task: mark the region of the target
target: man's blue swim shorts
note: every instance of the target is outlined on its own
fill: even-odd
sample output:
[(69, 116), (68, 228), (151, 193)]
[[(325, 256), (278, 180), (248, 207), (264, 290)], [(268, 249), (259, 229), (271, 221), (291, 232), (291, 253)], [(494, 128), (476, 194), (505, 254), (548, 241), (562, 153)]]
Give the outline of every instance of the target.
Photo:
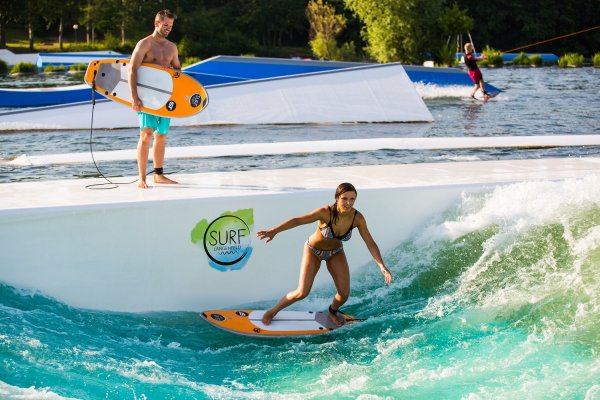
[(168, 132), (170, 122), (170, 118), (157, 116), (143, 112), (138, 112), (139, 123), (140, 125), (140, 129), (148, 128), (152, 128), (156, 132), (162, 135), (166, 135)]

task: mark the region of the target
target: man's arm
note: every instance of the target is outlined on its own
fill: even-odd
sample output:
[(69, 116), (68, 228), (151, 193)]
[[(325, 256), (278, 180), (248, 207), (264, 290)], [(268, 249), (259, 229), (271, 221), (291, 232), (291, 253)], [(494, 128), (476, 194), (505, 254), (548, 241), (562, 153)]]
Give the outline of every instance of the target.
[(144, 40), (140, 40), (137, 44), (132, 54), (129, 66), (128, 77), (128, 81), (131, 93), (132, 103), (132, 107), (134, 111), (140, 111), (143, 104), (138, 95), (137, 88), (137, 71), (143, 61), (145, 56), (149, 49), (149, 43)]

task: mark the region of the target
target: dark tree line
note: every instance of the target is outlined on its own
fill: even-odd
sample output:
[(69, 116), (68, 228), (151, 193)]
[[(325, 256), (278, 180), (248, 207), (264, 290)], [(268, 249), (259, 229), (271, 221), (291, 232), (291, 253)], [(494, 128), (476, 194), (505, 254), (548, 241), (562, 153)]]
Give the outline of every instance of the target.
[[(471, 16), (475, 21), (475, 26), (472, 33), (473, 39), (480, 49), (487, 44), (501, 51), (506, 51), (522, 46), (593, 27), (600, 26), (600, 0), (532, 0), (520, 1), (508, 0), (478, 1), (456, 0), (461, 8), (466, 8)], [(570, 52), (577, 52), (589, 56), (600, 51), (600, 29), (588, 32), (524, 49), (522, 51), (533, 53), (554, 53), (560, 55)]]
[[(286, 48), (308, 49), (309, 25), (306, 16), (306, 6), (310, 0), (97, 0), (93, 2), (89, 0), (0, 0), (0, 47), (6, 47), (11, 32), (19, 32), (30, 39), (30, 50), (34, 51), (34, 39), (41, 38), (58, 43), (73, 42), (77, 35), (77, 42), (91, 44), (109, 40), (115, 49), (128, 52), (140, 38), (152, 32), (154, 12), (167, 8), (179, 15), (170, 39), (179, 44), (182, 56), (208, 57), (219, 54), (292, 55)], [(504, 51), (557, 36), (600, 25), (600, 0), (499, 0), (487, 1), (441, 0), (446, 7), (456, 4), (475, 21), (471, 34), (478, 49), (488, 45)], [(527, 52), (552, 52), (558, 54), (578, 52), (588, 56), (600, 50), (600, 29), (579, 35), (524, 49)], [(364, 23), (346, 7), (346, 0), (326, 0), (349, 21), (338, 39), (353, 42), (359, 55), (365, 46)], [(419, 30), (424, 33), (435, 30), (436, 22), (425, 17)], [(411, 0), (412, 4), (421, 2), (430, 0)], [(421, 53), (430, 49), (419, 49)]]

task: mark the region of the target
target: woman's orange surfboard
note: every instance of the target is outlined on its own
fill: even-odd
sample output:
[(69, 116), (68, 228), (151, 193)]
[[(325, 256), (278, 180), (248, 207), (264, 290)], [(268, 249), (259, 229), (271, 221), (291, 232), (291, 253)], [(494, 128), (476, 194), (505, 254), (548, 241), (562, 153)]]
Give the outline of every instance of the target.
[[(264, 325), (261, 320), (264, 314), (265, 310), (211, 310), (205, 311), (200, 314), (203, 319), (212, 325), (229, 332), (240, 335), (270, 338), (281, 337), (299, 336), (323, 334), (334, 330), (340, 328), (331, 321), (327, 312), (297, 311), (283, 311), (279, 312), (269, 325)], [(362, 320), (359, 320), (352, 316), (339, 313), (347, 321), (344, 325)]]
[[(138, 70), (137, 77), (138, 94), (143, 104), (142, 111), (151, 114), (171, 118), (191, 116), (203, 110), (208, 104), (208, 95), (200, 83), (191, 77), (179, 71), (152, 64), (142, 63)], [(128, 75), (129, 59), (104, 59), (92, 61), (89, 65), (83, 80), (99, 93), (115, 101), (131, 107), (132, 103), (131, 94), (128, 82)]]

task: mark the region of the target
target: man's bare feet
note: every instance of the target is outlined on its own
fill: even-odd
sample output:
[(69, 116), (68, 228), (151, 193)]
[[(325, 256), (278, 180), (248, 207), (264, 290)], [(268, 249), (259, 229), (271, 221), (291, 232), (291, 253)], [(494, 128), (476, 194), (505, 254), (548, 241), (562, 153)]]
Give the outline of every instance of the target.
[(148, 186), (145, 180), (140, 180), (139, 185), (138, 183), (138, 188), (148, 188)]
[(272, 320), (275, 316), (276, 314), (274, 311), (270, 310), (269, 310), (265, 312), (262, 318), (262, 323), (265, 325), (270, 325), (270, 324)]
[(175, 181), (168, 178), (164, 175), (160, 174), (154, 174), (154, 183), (161, 184), (176, 184), (179, 183)]
[(337, 326), (341, 326), (345, 323), (345, 319), (336, 312), (337, 313), (333, 313), (330, 311), (329, 310), (328, 315), (329, 319)]

